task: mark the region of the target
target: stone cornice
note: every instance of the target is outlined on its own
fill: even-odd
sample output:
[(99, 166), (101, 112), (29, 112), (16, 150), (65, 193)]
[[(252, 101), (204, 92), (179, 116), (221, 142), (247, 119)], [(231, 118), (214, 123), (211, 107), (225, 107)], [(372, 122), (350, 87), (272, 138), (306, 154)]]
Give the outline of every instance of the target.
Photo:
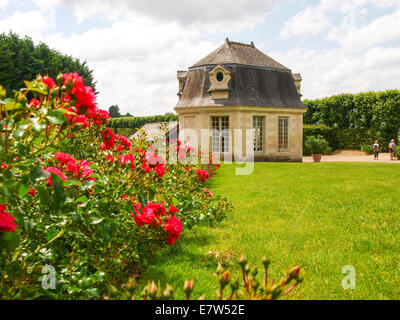
[(233, 112), (237, 111), (244, 112), (257, 112), (280, 113), (305, 113), (307, 110), (307, 108), (302, 108), (298, 107), (292, 108), (267, 107), (249, 106), (198, 106), (194, 107), (185, 107), (173, 108), (179, 115), (183, 114), (196, 113), (200, 113), (223, 112)]

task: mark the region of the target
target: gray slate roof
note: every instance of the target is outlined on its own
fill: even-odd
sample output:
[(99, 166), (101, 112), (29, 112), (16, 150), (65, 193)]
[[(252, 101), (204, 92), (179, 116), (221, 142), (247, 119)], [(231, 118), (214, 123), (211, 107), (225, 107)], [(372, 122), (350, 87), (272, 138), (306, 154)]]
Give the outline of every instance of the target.
[[(254, 44), (244, 44), (230, 41), (227, 39), (223, 45), (188, 69), (188, 72), (180, 99), (175, 109), (191, 107), (240, 106), (274, 107), (281, 108), (307, 108), (302, 102), (296, 88), (294, 79), (291, 71), (282, 65), (255, 48)], [(209, 72), (218, 64), (222, 65), (231, 72), (231, 79), (229, 83), (229, 99), (212, 99), (210, 93), (211, 83), (209, 77)]]
[(256, 48), (255, 49), (254, 43), (248, 44), (230, 41), (226, 39), (223, 45), (218, 48), (214, 51), (190, 67), (191, 68), (209, 65), (228, 64), (237, 64), (261, 67), (282, 70), (291, 71), (281, 64), (265, 54)]
[(198, 106), (250, 106), (269, 107), (292, 108), (305, 108), (305, 106), (301, 101), (295, 86), (294, 80), (290, 72), (279, 72), (271, 70), (259, 68), (251, 68), (246, 66), (232, 65), (223, 65), (231, 71), (232, 78), (229, 85), (230, 93), (228, 99), (220, 99), (212, 100), (209, 91), (211, 84), (209, 78), (209, 72), (214, 67), (205, 67), (189, 71), (181, 98), (175, 108)]

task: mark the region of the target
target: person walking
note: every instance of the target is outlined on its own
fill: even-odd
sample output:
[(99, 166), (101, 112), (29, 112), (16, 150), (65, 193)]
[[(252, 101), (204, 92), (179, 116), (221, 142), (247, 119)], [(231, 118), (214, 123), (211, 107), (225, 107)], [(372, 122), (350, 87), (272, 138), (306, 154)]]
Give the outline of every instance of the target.
[(394, 155), (396, 150), (396, 146), (395, 141), (396, 140), (392, 139), (390, 144), (389, 144), (390, 160), (394, 160)]
[(379, 154), (379, 142), (380, 141), (376, 140), (374, 145), (373, 146), (374, 156), (374, 160), (378, 160)]

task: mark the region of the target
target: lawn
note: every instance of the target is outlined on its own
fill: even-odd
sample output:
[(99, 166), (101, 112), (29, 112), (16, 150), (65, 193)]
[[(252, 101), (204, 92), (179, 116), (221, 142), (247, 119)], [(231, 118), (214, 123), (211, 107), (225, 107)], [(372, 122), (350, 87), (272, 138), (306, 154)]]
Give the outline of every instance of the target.
[[(183, 298), (181, 289), (184, 279), (195, 279), (195, 296), (205, 292), (207, 298), (214, 298), (217, 285), (216, 277), (212, 275), (217, 265), (217, 259), (209, 255), (209, 251), (219, 252), (223, 262), (237, 270), (236, 259), (242, 254), (246, 254), (252, 264), (262, 269), (261, 259), (265, 254), (272, 260), (271, 271), (272, 277), (280, 278), (290, 265), (299, 264), (307, 271), (304, 281), (288, 298), (295, 299), (398, 299), (400, 295), (400, 196), (398, 185), (400, 178), (400, 166), (392, 164), (357, 163), (256, 163), (253, 174), (246, 176), (235, 176), (235, 165), (223, 165), (210, 188), (214, 194), (229, 197), (235, 208), (223, 222), (215, 227), (199, 226), (182, 236), (179, 246), (159, 252), (154, 264), (147, 269), (142, 282), (150, 276), (177, 287), (176, 293), (178, 298)], [(343, 279), (342, 268), (347, 265), (355, 266), (356, 274), (356, 290), (344, 290), (341, 285)]]

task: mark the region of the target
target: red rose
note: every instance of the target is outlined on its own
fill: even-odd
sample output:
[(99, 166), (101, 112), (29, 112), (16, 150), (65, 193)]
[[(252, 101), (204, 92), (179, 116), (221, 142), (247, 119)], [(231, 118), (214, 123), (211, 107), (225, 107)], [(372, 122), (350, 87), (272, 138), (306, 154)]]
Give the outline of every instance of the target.
[[(62, 174), (61, 170), (57, 169), (59, 168), (52, 167), (48, 167), (48, 168), (44, 170), (44, 171), (56, 174), (57, 175), (61, 178), (63, 182), (68, 178)], [(49, 178), (46, 178), (47, 182), (52, 186), (53, 186), (51, 179), (51, 177), (47, 177)]]
[(69, 74), (63, 74), (64, 84), (65, 85), (70, 88), (72, 87), (71, 93), (76, 97), (77, 103), (77, 109), (81, 106), (88, 107), (86, 108), (92, 109), (96, 108), (95, 103), (96, 98), (92, 88), (84, 85), (83, 78), (77, 73), (71, 73)]
[(169, 208), (169, 212), (172, 214), (174, 214), (178, 212), (178, 208), (176, 208), (176, 207), (171, 205)]
[(163, 216), (165, 215), (166, 209), (162, 204), (157, 204), (152, 202), (148, 202), (146, 206), (147, 207), (149, 207), (154, 210), (155, 213)]
[(14, 223), (15, 217), (12, 217), (10, 213), (6, 212), (5, 211), (6, 205), (0, 203), (0, 232), (11, 232), (16, 233), (15, 230), (17, 227), (18, 226)]
[(204, 191), (211, 197), (213, 197), (213, 194), (211, 192), (208, 188), (204, 188)]
[(82, 128), (84, 129), (88, 127), (89, 125), (89, 123), (87, 117), (84, 115), (78, 115), (76, 118), (76, 122), (77, 124), (81, 124), (83, 125)]
[(151, 170), (151, 168), (147, 163), (145, 159), (143, 159), (142, 168), (143, 171), (146, 172), (150, 172)]
[(29, 105), (30, 107), (34, 107), (36, 110), (36, 107), (40, 105), (41, 103), (40, 101), (34, 98), (30, 100)]
[(29, 193), (32, 197), (36, 197), (35, 196), (37, 192), (34, 188), (30, 187), (29, 192), (28, 190), (28, 195)]
[(62, 162), (60, 163), (66, 164), (71, 161), (74, 161), (75, 163), (75, 159), (69, 154), (65, 153), (57, 152), (54, 157), (54, 160), (57, 161)]
[(197, 170), (198, 177), (198, 181), (199, 180), (204, 183), (209, 177), (209, 173), (205, 170)]
[(162, 178), (165, 173), (166, 170), (164, 165), (162, 164), (157, 165), (154, 169), (154, 170), (159, 177), (160, 178)]
[(51, 77), (44, 77), (40, 80), (45, 84), (51, 89), (55, 87), (56, 85), (54, 81)]
[(171, 245), (173, 245), (175, 241), (176, 240), (180, 238), (182, 231), (182, 227), (181, 220), (175, 216), (171, 216), (168, 220), (164, 228), (167, 233), (170, 235), (166, 237), (167, 242)]
[(103, 142), (105, 150), (111, 149), (114, 148), (115, 138), (116, 137), (115, 133), (108, 128), (107, 130), (103, 131)]
[(134, 215), (132, 212), (131, 214), (135, 221), (138, 226), (144, 226), (146, 224), (142, 217), (142, 215), (138, 214)]
[(75, 160), (70, 160), (67, 164), (67, 169), (68, 171), (74, 173), (77, 177), (79, 174), (79, 169), (80, 169), (78, 164), (77, 164)]
[(127, 138), (124, 136), (117, 136), (117, 138), (123, 145), (126, 149), (127, 150), (129, 150), (131, 147), (131, 143), (128, 138)]

